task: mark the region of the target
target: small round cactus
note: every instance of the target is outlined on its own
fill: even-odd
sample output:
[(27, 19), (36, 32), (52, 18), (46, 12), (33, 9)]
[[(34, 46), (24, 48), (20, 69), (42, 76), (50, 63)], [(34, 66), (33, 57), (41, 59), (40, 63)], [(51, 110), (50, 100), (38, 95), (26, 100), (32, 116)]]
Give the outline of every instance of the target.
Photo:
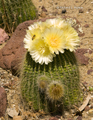
[(63, 86), (60, 82), (56, 81), (53, 81), (48, 85), (46, 93), (48, 97), (48, 99), (52, 101), (56, 101), (60, 99), (63, 95), (64, 93)]
[(49, 82), (49, 78), (48, 78), (44, 75), (42, 75), (38, 77), (37, 80), (37, 84), (41, 92), (45, 91)]

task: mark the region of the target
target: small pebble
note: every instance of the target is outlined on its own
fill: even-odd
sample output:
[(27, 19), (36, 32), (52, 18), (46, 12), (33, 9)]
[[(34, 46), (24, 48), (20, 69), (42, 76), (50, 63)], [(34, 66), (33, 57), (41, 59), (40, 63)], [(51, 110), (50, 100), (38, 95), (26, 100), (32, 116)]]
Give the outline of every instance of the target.
[(59, 120), (55, 117), (52, 117), (48, 120)]
[(42, 5), (42, 9), (41, 7), (42, 11), (47, 12), (46, 8), (43, 6)]
[(78, 120), (82, 120), (82, 116), (78, 116), (77, 119)]
[(84, 27), (87, 28), (89, 27), (89, 24), (85, 24)]
[(91, 109), (88, 111), (88, 115), (92, 117), (93, 117), (93, 109)]
[(88, 107), (87, 105), (85, 108), (85, 111), (89, 111), (90, 109), (89, 105)]
[(92, 68), (91, 70), (90, 68), (87, 72), (88, 75), (92, 74), (90, 73), (93, 72)]
[(81, 9), (79, 9), (79, 13), (83, 13), (84, 11)]
[(65, 9), (63, 10), (62, 11), (63, 14), (67, 12), (66, 11)]

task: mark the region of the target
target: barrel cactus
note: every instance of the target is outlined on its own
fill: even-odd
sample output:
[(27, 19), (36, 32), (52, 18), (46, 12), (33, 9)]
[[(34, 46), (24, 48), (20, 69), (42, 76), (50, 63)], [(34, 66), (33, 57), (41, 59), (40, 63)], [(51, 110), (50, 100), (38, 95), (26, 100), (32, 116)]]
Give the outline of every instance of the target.
[(32, 103), (31, 106), (34, 110), (43, 110), (47, 113), (53, 113), (62, 112), (64, 108), (65, 109), (73, 108), (73, 104), (74, 105), (78, 106), (81, 102), (83, 98), (79, 83), (80, 83), (79, 78), (79, 72), (76, 59), (73, 51), (77, 48), (75, 47), (79, 44), (79, 40), (78, 33), (74, 30), (76, 29), (72, 28), (70, 24), (66, 21), (63, 19), (59, 18), (57, 19), (49, 19), (44, 22), (39, 22), (35, 23), (28, 28), (26, 36), (24, 39), (24, 46), (27, 50), (24, 60), (22, 64), (21, 74), (20, 79), (21, 77), (21, 82), (20, 86), (23, 100), (26, 101), (26, 102), (29, 107), (29, 103)]
[(5, 29), (6, 31), (10, 33), (14, 31), (18, 24), (23, 22), (27, 20), (35, 19), (37, 17), (36, 13), (37, 14), (36, 8), (35, 7), (32, 3), (31, 0), (0, 0), (0, 27)]

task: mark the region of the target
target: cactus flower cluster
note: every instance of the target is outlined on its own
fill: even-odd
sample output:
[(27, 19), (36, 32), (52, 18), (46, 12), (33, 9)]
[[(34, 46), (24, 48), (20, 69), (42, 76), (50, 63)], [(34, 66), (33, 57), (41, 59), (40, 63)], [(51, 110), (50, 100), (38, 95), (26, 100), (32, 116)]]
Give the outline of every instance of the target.
[(57, 53), (58, 54), (60, 53), (58, 52), (64, 53), (65, 48), (66, 49), (71, 51), (71, 52), (75, 50), (77, 46), (78, 44), (79, 46), (79, 39), (78, 34), (74, 28), (67, 22), (60, 18), (55, 18), (57, 19), (49, 19), (44, 22), (37, 22), (30, 26), (29, 27), (27, 31), (27, 33), (24, 40), (25, 46), (25, 47), (30, 53), (30, 54), (35, 62), (37, 63), (38, 62), (39, 64), (43, 64), (43, 63), (47, 64), (53, 61), (53, 57), (55, 57)]

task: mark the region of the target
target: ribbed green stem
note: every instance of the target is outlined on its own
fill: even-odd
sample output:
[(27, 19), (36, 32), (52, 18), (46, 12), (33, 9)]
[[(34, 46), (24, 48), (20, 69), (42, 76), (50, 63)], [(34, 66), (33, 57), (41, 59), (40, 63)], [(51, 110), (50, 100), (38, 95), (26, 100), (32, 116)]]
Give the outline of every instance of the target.
[(31, 0), (0, 0), (0, 27), (2, 28), (6, 28), (4, 29), (8, 32), (13, 32), (17, 26), (19, 24), (23, 22), (28, 20), (32, 20), (36, 18), (37, 16), (37, 11), (35, 7), (32, 3)]
[[(31, 57), (29, 53), (30, 52), (27, 52), (25, 60), (23, 66), (21, 78), (21, 87), (22, 95), (25, 100), (29, 102), (32, 102), (33, 106), (33, 107), (35, 110), (39, 110), (43, 109), (46, 112), (55, 113), (60, 111), (60, 113), (63, 109), (68, 109), (72, 108), (73, 105), (77, 105), (81, 103), (79, 102), (82, 102), (81, 90), (79, 86), (79, 73), (77, 63), (75, 58), (74, 53), (70, 52), (69, 50), (65, 50), (64, 54), (60, 54), (53, 58), (53, 62), (52, 62), (47, 65), (44, 64), (42, 65), (39, 64), (34, 62)], [(61, 98), (57, 100), (51, 100), (47, 95), (46, 90), (44, 92), (40, 92), (40, 91), (38, 87), (37, 81), (39, 76), (43, 76), (41, 75), (47, 76), (45, 77), (49, 78), (49, 82), (47, 87), (46, 89), (48, 89), (48, 86), (55, 81), (59, 83), (63, 86), (63, 94)]]

